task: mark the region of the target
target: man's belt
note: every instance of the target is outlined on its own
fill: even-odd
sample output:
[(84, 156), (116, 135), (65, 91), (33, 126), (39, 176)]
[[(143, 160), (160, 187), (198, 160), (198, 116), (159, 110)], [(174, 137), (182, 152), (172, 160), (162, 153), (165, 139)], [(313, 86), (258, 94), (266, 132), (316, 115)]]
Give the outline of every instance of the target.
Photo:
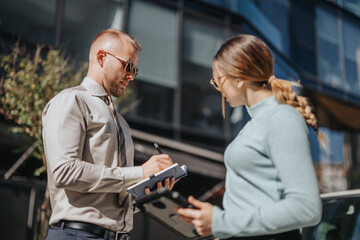
[(85, 231), (87, 232), (109, 240), (130, 240), (128, 233), (124, 233), (112, 231), (103, 227), (93, 224), (83, 222), (73, 221), (61, 221), (53, 225), (56, 227), (66, 228), (80, 230)]

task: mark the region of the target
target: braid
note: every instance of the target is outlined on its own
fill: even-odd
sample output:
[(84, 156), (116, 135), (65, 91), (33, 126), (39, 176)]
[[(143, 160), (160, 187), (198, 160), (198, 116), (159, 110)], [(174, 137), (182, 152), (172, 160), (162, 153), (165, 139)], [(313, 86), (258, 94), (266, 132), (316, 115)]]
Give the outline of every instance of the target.
[(273, 78), (268, 82), (271, 86), (272, 91), (277, 101), (282, 104), (287, 104), (295, 108), (303, 117), (306, 123), (310, 125), (314, 130), (323, 146), (327, 150), (326, 138), (325, 138), (324, 134), (319, 131), (318, 126), (318, 122), (313, 109), (310, 105), (310, 103), (307, 98), (297, 95), (295, 91), (293, 90), (293, 86), (302, 87), (299, 83), (289, 81), (275, 78)]

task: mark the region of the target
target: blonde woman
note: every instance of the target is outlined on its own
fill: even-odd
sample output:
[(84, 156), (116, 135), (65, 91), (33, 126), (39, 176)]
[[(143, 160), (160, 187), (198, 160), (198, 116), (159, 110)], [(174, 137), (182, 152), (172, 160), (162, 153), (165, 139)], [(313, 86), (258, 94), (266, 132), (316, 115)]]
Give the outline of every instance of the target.
[(317, 181), (310, 152), (309, 133), (308, 124), (316, 132), (320, 140), (325, 144), (325, 138), (318, 129), (317, 120), (309, 103), (304, 97), (297, 96), (292, 87), (299, 84), (285, 80), (279, 79), (274, 76), (274, 59), (266, 44), (256, 37), (249, 35), (239, 35), (227, 40), (220, 48), (213, 59), (213, 77), (210, 81), (222, 96), (222, 104), (224, 116), (224, 99), (233, 107), (245, 105), (250, 115), (251, 119), (228, 146), (224, 154), (225, 164), (227, 170), (225, 192), (223, 203), (224, 209), (189, 197), (189, 202), (196, 206), (198, 210), (181, 208), (177, 210), (184, 220), (194, 225), (199, 235), (207, 235), (211, 234), (215, 237), (223, 239), (289, 239), (293, 240), (301, 239), (300, 228), (317, 224), (320, 220), (322, 208)]

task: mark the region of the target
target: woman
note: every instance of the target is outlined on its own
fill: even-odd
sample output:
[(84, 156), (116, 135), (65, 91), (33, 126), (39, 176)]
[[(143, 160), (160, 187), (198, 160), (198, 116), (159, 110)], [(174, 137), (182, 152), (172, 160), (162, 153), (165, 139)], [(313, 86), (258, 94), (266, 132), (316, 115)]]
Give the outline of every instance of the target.
[(231, 107), (246, 105), (251, 119), (227, 148), (224, 155), (225, 163), (227, 170), (225, 192), (223, 202), (224, 210), (210, 204), (189, 197), (189, 202), (198, 208), (198, 210), (181, 208), (177, 210), (184, 220), (194, 225), (199, 235), (208, 235), (212, 234), (216, 237), (224, 239), (302, 239), (298, 228), (314, 225), (320, 221), (322, 208), (319, 196), (318, 185), (311, 156), (307, 123), (316, 132), (321, 142), (325, 145), (324, 136), (319, 132), (316, 118), (307, 100), (303, 97), (297, 96), (292, 87), (299, 84), (276, 78), (273, 74), (274, 70), (274, 59), (269, 49), (260, 39), (250, 35), (239, 35), (230, 39), (223, 44), (216, 54), (213, 61), (213, 78), (211, 82), (222, 95), (222, 106), (224, 115), (224, 97), (228, 101)]

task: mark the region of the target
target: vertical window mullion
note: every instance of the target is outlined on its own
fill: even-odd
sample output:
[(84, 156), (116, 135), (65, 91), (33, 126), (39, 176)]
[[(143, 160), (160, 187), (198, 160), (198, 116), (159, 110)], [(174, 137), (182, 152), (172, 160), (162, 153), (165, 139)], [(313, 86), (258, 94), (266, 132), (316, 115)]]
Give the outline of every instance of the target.
[(345, 59), (344, 50), (343, 31), (342, 17), (341, 13), (338, 13), (337, 16), (338, 22), (338, 26), (339, 44), (339, 53), (341, 69), (342, 82), (343, 84), (342, 86), (345, 93), (346, 95), (346, 74)]
[[(229, 105), (226, 105), (226, 117), (224, 121), (224, 137), (226, 142), (230, 142), (232, 138), (231, 129), (230, 117), (230, 112), (231, 110)], [(231, 33), (231, 17), (230, 15), (226, 15), (224, 19), (224, 25), (223, 38), (226, 39), (230, 37)]]
[(55, 42), (55, 48), (59, 48), (61, 41), (63, 29), (64, 23), (65, 9), (66, 1), (64, 0), (57, 0), (56, 7), (56, 20), (55, 18), (56, 23)]
[(183, 0), (182, 0), (178, 2), (177, 12), (176, 10), (177, 15), (178, 25), (177, 24), (178, 30), (178, 35), (177, 58), (177, 62), (178, 72), (177, 76), (178, 86), (175, 90), (174, 93), (173, 118), (174, 134), (174, 138), (178, 140), (181, 138), (181, 106), (182, 84), (182, 62), (183, 54), (182, 56), (183, 48), (183, 33), (184, 27), (183, 29), (184, 19), (184, 4)]

